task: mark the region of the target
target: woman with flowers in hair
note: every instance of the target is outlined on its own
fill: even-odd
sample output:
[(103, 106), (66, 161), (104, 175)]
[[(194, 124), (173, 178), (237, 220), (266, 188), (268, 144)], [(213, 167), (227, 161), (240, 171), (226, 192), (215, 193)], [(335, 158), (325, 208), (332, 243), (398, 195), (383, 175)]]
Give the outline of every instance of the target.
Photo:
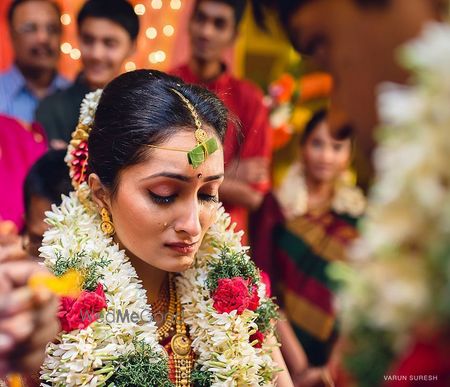
[(82, 104), (79, 124), (72, 136), (67, 158), (75, 191), (48, 215), (49, 231), (45, 234), (41, 254), (47, 266), (58, 276), (74, 270), (82, 275), (82, 292), (76, 297), (63, 297), (59, 314), (63, 329), (56, 342), (47, 346), (47, 357), (40, 372), (43, 385), (62, 386), (245, 386), (272, 385), (289, 386), (293, 384), (283, 368), (283, 360), (273, 334), (272, 322), (276, 316), (276, 307), (268, 296), (259, 271), (251, 261), (240, 243), (241, 234), (233, 231), (229, 217), (219, 205), (218, 192), (224, 172), (222, 141), (227, 124), (227, 111), (220, 101), (208, 91), (157, 71), (140, 70), (120, 75), (104, 89), (88, 95)]
[(329, 132), (326, 110), (319, 110), (306, 125), (300, 141), (300, 160), (290, 167), (280, 187), (266, 197), (254, 223), (258, 225), (253, 242), (253, 257), (258, 266), (270, 275), (278, 299), (287, 319), (278, 323), (283, 353), (296, 386), (331, 385), (332, 379), (326, 366), (330, 359), (330, 354), (337, 337), (334, 305), (334, 284), (327, 274), (330, 262), (346, 260), (346, 251), (352, 241), (357, 237), (356, 222), (365, 209), (365, 199), (359, 188), (352, 186), (345, 178), (351, 157), (352, 142), (350, 129), (342, 133), (341, 138), (333, 138)]

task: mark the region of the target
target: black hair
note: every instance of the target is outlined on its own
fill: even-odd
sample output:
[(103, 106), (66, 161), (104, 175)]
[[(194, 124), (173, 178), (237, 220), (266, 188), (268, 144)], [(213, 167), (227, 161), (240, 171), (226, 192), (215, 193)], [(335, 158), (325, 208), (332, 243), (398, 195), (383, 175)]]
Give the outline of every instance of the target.
[[(313, 115), (306, 125), (301, 135), (300, 140), (300, 145), (304, 145), (310, 136), (314, 131), (320, 123), (326, 121), (328, 113), (326, 109), (321, 109), (314, 113)], [(343, 141), (348, 139), (353, 143), (353, 131), (350, 125), (346, 125), (341, 128), (335, 133), (333, 135), (334, 138), (339, 141)]]
[(103, 18), (108, 19), (119, 25), (125, 29), (129, 35), (131, 40), (136, 40), (139, 32), (139, 19), (134, 10), (132, 5), (127, 0), (87, 0), (79, 12), (77, 18), (78, 30), (80, 28), (84, 20), (89, 17), (98, 18)]
[(228, 111), (220, 99), (211, 92), (199, 86), (186, 84), (180, 79), (155, 70), (138, 70), (122, 74), (107, 85), (101, 96), (88, 142), (89, 154), (89, 168), (88, 173), (96, 173), (102, 182), (113, 194), (116, 192), (119, 172), (126, 167), (136, 164), (145, 159), (149, 149), (148, 145), (158, 145), (180, 130), (190, 130), (194, 132), (196, 127), (193, 115), (181, 98), (174, 90), (178, 91), (191, 103), (203, 124), (206, 124), (212, 128), (222, 143), (228, 122)]
[(247, 0), (196, 0), (195, 3), (194, 8), (194, 12), (196, 11), (199, 3), (205, 1), (211, 1), (216, 2), (223, 3), (231, 7), (233, 10), (235, 24), (235, 28), (238, 28), (240, 23), (241, 22), (246, 8), (247, 2)]
[[(37, 1), (35, 0), (13, 0), (10, 5), (7, 13), (7, 17), (9, 25), (11, 26), (14, 15), (15, 12), (18, 6), (27, 2), (32, 1)], [(56, 11), (59, 17), (61, 16), (61, 10), (57, 3), (51, 0), (40, 0), (38, 1), (43, 1), (48, 3), (52, 5)]]
[(61, 194), (68, 195), (72, 189), (71, 180), (69, 174), (69, 170), (64, 160), (67, 151), (63, 149), (60, 150), (50, 150), (42, 156), (33, 164), (26, 177), (24, 184), (24, 198), (25, 210), (28, 215), (30, 209), (31, 199), (34, 196), (43, 198), (57, 205), (61, 204)]
[[(301, 7), (313, 1), (314, 0), (252, 0), (252, 7), (254, 16), (256, 21), (259, 26), (265, 28), (265, 10), (274, 10), (277, 12), (284, 29), (288, 24), (289, 18)], [(391, 0), (354, 0), (359, 5), (365, 7), (370, 7), (375, 6), (380, 7), (388, 4)]]

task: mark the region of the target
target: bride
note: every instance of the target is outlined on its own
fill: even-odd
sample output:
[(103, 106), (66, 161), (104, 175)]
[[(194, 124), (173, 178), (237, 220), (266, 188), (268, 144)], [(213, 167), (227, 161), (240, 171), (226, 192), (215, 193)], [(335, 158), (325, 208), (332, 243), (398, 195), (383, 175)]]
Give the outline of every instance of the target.
[(46, 358), (41, 371), (42, 385), (63, 386), (225, 386), (292, 385), (273, 334), (273, 321), (276, 316), (276, 309), (258, 270), (250, 260), (240, 242), (241, 234), (233, 232), (229, 217), (220, 206), (218, 196), (219, 187), (225, 176), (222, 143), (227, 124), (227, 112), (221, 101), (208, 91), (157, 71), (139, 70), (124, 74), (111, 82), (104, 90), (89, 94), (83, 102), (79, 124), (72, 136), (67, 158), (75, 191), (47, 215), (51, 229), (45, 234), (41, 253), (47, 266), (59, 276), (73, 269), (83, 276), (82, 291), (77, 297), (62, 297), (59, 316), (63, 330), (55, 342), (48, 345)]

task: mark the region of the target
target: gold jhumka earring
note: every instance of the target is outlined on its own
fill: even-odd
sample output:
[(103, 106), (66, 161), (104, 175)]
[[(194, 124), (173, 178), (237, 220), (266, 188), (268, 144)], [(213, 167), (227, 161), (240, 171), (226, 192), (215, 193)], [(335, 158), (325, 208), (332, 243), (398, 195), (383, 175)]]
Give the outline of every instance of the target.
[(109, 213), (106, 208), (103, 207), (100, 212), (100, 214), (102, 219), (100, 227), (102, 231), (106, 236), (111, 237), (115, 234), (115, 229), (113, 224)]

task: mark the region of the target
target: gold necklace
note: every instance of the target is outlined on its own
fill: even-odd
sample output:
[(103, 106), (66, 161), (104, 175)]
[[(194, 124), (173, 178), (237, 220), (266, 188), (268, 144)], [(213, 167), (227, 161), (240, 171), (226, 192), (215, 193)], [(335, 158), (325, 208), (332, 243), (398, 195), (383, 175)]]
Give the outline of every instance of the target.
[(156, 314), (166, 311), (169, 303), (169, 295), (167, 289), (164, 282), (164, 284), (158, 298), (155, 303), (151, 304), (153, 313)]
[(193, 358), (191, 348), (191, 339), (187, 336), (186, 327), (182, 319), (182, 310), (180, 301), (177, 297), (176, 334), (172, 337), (171, 346), (174, 355), (175, 373), (175, 383), (176, 387), (186, 386), (190, 386), (190, 379), (192, 368)]
[(172, 277), (169, 282), (169, 305), (166, 319), (162, 326), (157, 329), (157, 333), (159, 342), (160, 342), (168, 337), (173, 326), (175, 321), (175, 315), (177, 299), (174, 280), (173, 282)]
[(162, 326), (157, 329), (159, 343), (168, 337), (175, 321), (176, 332), (171, 340), (170, 345), (173, 355), (173, 362), (175, 370), (175, 387), (186, 387), (190, 385), (190, 380), (193, 362), (193, 356), (191, 348), (191, 340), (187, 334), (186, 326), (183, 321), (181, 302), (177, 294), (174, 277), (171, 274), (169, 285), (169, 309), (166, 320)]

